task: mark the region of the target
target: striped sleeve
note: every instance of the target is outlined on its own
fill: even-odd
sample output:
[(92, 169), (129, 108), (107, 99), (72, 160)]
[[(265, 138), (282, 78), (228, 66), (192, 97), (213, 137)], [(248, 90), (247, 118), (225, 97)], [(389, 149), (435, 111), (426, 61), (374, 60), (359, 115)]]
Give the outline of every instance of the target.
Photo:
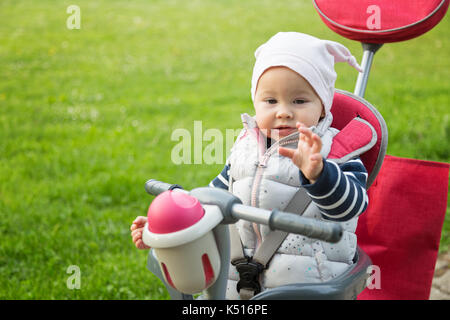
[(227, 164), (218, 176), (212, 180), (209, 184), (209, 187), (214, 187), (221, 188), (227, 190), (228, 190), (229, 181), (229, 177), (228, 173), (230, 166)]
[(366, 190), (367, 172), (361, 160), (358, 158), (349, 161), (340, 165), (328, 160), (323, 159), (324, 168), (321, 175), (314, 184), (310, 184), (309, 182), (300, 171), (300, 179), (301, 183), (314, 203), (317, 205), (325, 219), (336, 221), (346, 221), (364, 212), (368, 205), (368, 198)]

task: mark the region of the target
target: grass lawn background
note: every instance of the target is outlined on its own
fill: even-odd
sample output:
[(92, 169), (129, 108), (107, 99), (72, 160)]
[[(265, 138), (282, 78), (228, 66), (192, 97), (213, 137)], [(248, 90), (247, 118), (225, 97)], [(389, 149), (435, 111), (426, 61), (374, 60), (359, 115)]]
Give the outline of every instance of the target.
[[(1, 0), (0, 5), (0, 242), (0, 299), (167, 299), (168, 295), (156, 279), (145, 268), (147, 252), (134, 249), (129, 233), (130, 222), (138, 215), (144, 215), (152, 198), (144, 192), (143, 184), (149, 177), (180, 184), (188, 189), (207, 184), (221, 169), (223, 165), (175, 165), (171, 160), (171, 150), (178, 142), (170, 140), (175, 128), (185, 128), (192, 132), (194, 120), (202, 120), (203, 131), (214, 127), (222, 131), (241, 128), (239, 113), (253, 112), (250, 96), (250, 83), (255, 49), (278, 31), (298, 31), (341, 42), (361, 61), (361, 44), (340, 37), (325, 26), (309, 1), (269, 1), (265, 0), (129, 1), (23, 1)], [(450, 22), (448, 14), (437, 27), (421, 37), (405, 42), (385, 45), (376, 55), (365, 98), (377, 107), (386, 120), (389, 130), (388, 155), (444, 162), (449, 162), (450, 144), (449, 104), (450, 44), (448, 33)], [(353, 68), (338, 63), (336, 88), (353, 91), (357, 75)], [(70, 30), (66, 28), (67, 6), (77, 4), (81, 9), (81, 30)], [(69, 290), (66, 285), (70, 264), (81, 268), (81, 290)], [(447, 251), (449, 245), (450, 219), (447, 213), (439, 251)]]

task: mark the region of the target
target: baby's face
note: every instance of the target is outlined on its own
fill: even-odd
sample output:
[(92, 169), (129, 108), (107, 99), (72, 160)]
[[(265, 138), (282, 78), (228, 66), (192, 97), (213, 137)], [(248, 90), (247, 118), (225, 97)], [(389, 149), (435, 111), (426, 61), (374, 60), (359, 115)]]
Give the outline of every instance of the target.
[(309, 127), (317, 125), (321, 117), (325, 115), (321, 100), (307, 81), (297, 73), (286, 67), (272, 67), (263, 73), (258, 82), (257, 89), (255, 94), (254, 105), (256, 113), (256, 120), (259, 128), (268, 136), (276, 140), (297, 131), (296, 123), (300, 122)]

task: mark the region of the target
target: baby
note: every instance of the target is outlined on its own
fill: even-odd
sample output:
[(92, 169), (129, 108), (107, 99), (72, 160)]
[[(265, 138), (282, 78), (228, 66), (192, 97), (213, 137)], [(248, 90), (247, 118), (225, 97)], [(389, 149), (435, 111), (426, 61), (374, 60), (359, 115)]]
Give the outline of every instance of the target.
[[(255, 111), (254, 118), (246, 114), (241, 115), (244, 127), (234, 145), (223, 170), (209, 185), (228, 190), (241, 199), (244, 204), (262, 208), (284, 210), (299, 189), (303, 188), (312, 201), (302, 216), (343, 222), (344, 233), (340, 242), (332, 244), (293, 234), (287, 236), (259, 277), (262, 290), (291, 283), (320, 282), (327, 281), (341, 274), (352, 264), (356, 249), (356, 237), (355, 232), (358, 216), (367, 209), (368, 201), (366, 186), (367, 172), (357, 155), (349, 161), (341, 162), (337, 159), (327, 159), (335, 136), (339, 130), (330, 127), (333, 118), (330, 111), (333, 99), (336, 76), (334, 62), (346, 62), (361, 72), (355, 59), (347, 49), (339, 43), (323, 40), (304, 34), (293, 32), (279, 32), (255, 51), (256, 60), (253, 72), (251, 93)], [(235, 224), (246, 256), (251, 257), (270, 232), (269, 227), (241, 220)], [(240, 278), (235, 267), (231, 264), (227, 292), (227, 299), (250, 298), (248, 290), (237, 290), (236, 285)], [(142, 241), (142, 230), (147, 218), (142, 216), (136, 218), (131, 227), (133, 241), (138, 249), (149, 249)]]

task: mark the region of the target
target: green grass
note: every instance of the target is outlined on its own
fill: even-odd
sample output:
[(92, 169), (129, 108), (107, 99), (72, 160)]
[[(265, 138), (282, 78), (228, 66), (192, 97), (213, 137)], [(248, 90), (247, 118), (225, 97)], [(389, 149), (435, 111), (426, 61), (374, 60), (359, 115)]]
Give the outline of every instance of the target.
[[(222, 165), (175, 165), (170, 161), (171, 150), (177, 142), (171, 141), (171, 134), (175, 128), (186, 128), (192, 132), (194, 120), (203, 120), (203, 128), (234, 129), (241, 127), (239, 113), (252, 112), (250, 85), (254, 49), (278, 31), (299, 31), (342, 42), (361, 60), (361, 45), (336, 35), (323, 24), (309, 1), (266, 1), (262, 0), (230, 1), (105, 1), (76, 0), (81, 9), (81, 30), (66, 29), (67, 8), (74, 1), (21, 1), (3, 0), (0, 4), (0, 192), (0, 299), (165, 299), (169, 296), (145, 268), (147, 252), (135, 250), (127, 229), (136, 215), (144, 215), (152, 198), (144, 193), (143, 184), (149, 178), (181, 183), (186, 189), (205, 185), (220, 171)], [(405, 42), (385, 45), (376, 55), (366, 98), (379, 108), (389, 127), (388, 154), (449, 163), (450, 141), (449, 107), (450, 45), (448, 34), (450, 22), (448, 15), (437, 27), (420, 38)], [(338, 88), (353, 91), (356, 75), (353, 69), (338, 64)], [(81, 268), (81, 290), (69, 290), (66, 285), (70, 264)], [(448, 250), (450, 225), (448, 213), (442, 235), (441, 250)]]

